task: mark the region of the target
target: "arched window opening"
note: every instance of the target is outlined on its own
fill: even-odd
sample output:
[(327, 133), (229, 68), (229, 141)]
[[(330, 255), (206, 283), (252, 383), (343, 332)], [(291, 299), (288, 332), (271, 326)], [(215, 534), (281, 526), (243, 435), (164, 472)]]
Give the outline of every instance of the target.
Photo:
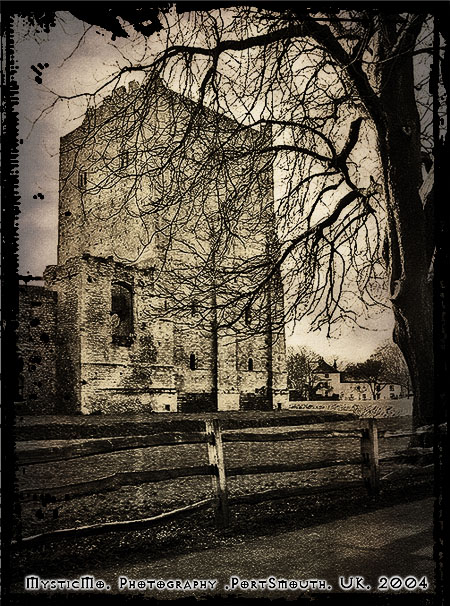
[(130, 286), (120, 282), (111, 284), (111, 327), (113, 344), (128, 346), (132, 344), (133, 320), (133, 308), (132, 291)]
[(121, 168), (125, 168), (128, 166), (129, 162), (129, 151), (127, 150), (122, 150), (121, 154), (120, 155), (120, 162)]
[(248, 306), (245, 308), (244, 319), (245, 325), (250, 325), (251, 321), (251, 311), (250, 306)]
[(249, 371), (253, 371), (254, 368), (253, 363), (253, 358), (249, 358), (248, 361), (248, 369)]
[(193, 353), (190, 354), (190, 358), (189, 365), (191, 370), (195, 370), (196, 368), (196, 355)]
[(80, 189), (85, 189), (87, 185), (87, 171), (81, 170), (78, 174), (78, 185)]

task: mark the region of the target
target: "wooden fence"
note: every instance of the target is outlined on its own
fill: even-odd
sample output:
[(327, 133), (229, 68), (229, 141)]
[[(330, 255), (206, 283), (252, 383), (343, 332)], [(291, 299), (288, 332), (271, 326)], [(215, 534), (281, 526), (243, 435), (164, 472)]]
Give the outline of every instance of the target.
[[(254, 503), (305, 495), (320, 494), (361, 486), (361, 480), (344, 481), (313, 487), (296, 486), (231, 497), (228, 493), (227, 478), (234, 476), (305, 471), (360, 464), (363, 484), (370, 496), (376, 498), (380, 490), (380, 470), (379, 439), (408, 437), (420, 433), (431, 433), (431, 428), (406, 432), (378, 431), (376, 419), (368, 419), (366, 427), (360, 430), (299, 430), (264, 433), (260, 431), (244, 431), (222, 432), (219, 419), (207, 419), (205, 423), (205, 432), (180, 432), (141, 436), (92, 439), (80, 444), (69, 444), (61, 448), (44, 447), (38, 451), (19, 453), (19, 465), (26, 467), (45, 462), (66, 460), (139, 448), (150, 448), (154, 446), (207, 443), (208, 465), (141, 471), (120, 472), (99, 479), (51, 488), (44, 495), (34, 488), (19, 491), (21, 501), (41, 501), (44, 506), (48, 503), (116, 490), (123, 486), (134, 486), (178, 478), (210, 475), (212, 487), (212, 497), (183, 507), (148, 518), (103, 523), (56, 530), (18, 539), (13, 544), (16, 548), (41, 544), (60, 538), (81, 537), (103, 534), (115, 531), (130, 531), (152, 527), (170, 520), (179, 519), (199, 510), (214, 506), (217, 528), (225, 528), (230, 522), (230, 505), (241, 503)], [(346, 459), (288, 463), (272, 463), (225, 468), (223, 442), (274, 442), (319, 439), (323, 440), (332, 439), (360, 439), (360, 456)], [(381, 458), (381, 463), (398, 460), (398, 455)], [(421, 449), (422, 454), (430, 455), (432, 449)], [(409, 455), (401, 455), (404, 461)]]

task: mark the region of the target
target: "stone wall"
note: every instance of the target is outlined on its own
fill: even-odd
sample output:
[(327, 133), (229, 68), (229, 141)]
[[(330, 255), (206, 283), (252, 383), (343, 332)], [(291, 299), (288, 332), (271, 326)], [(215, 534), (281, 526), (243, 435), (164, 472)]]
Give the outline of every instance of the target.
[[(233, 228), (240, 231), (238, 242), (245, 242), (244, 256), (262, 251), (266, 245), (267, 227), (271, 222), (273, 182), (271, 168), (262, 168), (264, 160), (247, 154), (252, 141), (266, 137), (263, 131), (239, 128), (236, 122), (204, 108), (201, 113), (192, 101), (168, 88), (157, 78), (139, 88), (132, 82), (128, 90), (121, 86), (99, 106), (88, 111), (82, 125), (61, 139), (60, 154), (60, 186), (58, 264), (83, 253), (144, 264), (163, 258), (168, 263), (168, 246), (172, 245), (171, 255), (180, 259), (180, 242), (189, 241), (190, 246), (200, 241), (203, 254), (209, 245), (210, 223), (204, 220), (205, 211), (215, 210), (229, 196), (241, 203), (244, 196), (251, 200), (251, 214), (243, 212), (234, 218)], [(226, 163), (216, 152), (223, 145), (226, 152)]]
[[(280, 407), (286, 392), (283, 386), (282, 355), (282, 340), (276, 341), (272, 349), (267, 346), (268, 334), (242, 340), (242, 334), (233, 336), (215, 335), (213, 325), (209, 331), (190, 328), (158, 316), (158, 310), (149, 308), (153, 277), (151, 271), (127, 267), (112, 260), (85, 255), (80, 258), (71, 259), (62, 265), (48, 267), (45, 273), (46, 287), (21, 287), (19, 347), (23, 361), (23, 409), (30, 412), (91, 413), (116, 413), (162, 411), (197, 411), (270, 409)], [(114, 343), (111, 321), (112, 307), (112, 285), (118, 283), (129, 284), (133, 298), (133, 317), (131, 338), (125, 343)], [(270, 386), (271, 366), (276, 368), (277, 384)], [(191, 367), (192, 353), (195, 357), (195, 366)]]
[(19, 290), (19, 306), (17, 342), (20, 372), (16, 400), (18, 404), (18, 411), (33, 414), (43, 414), (55, 412), (56, 400), (56, 330), (57, 293), (40, 286), (28, 285), (20, 285)]
[(77, 262), (73, 260), (62, 267), (50, 266), (45, 269), (44, 276), (47, 288), (57, 292), (57, 323), (56, 336), (58, 350), (56, 360), (56, 412), (68, 414), (80, 412), (79, 402), (81, 393), (80, 376), (80, 367), (81, 355), (79, 334), (80, 330), (80, 320), (79, 316), (80, 306), (79, 294), (81, 286), (81, 282)]
[[(63, 265), (47, 268), (45, 276), (50, 286), (61, 292), (59, 309), (63, 321), (58, 323), (58, 332), (62, 348), (59, 393), (63, 401), (73, 403), (76, 410), (85, 413), (103, 412), (110, 413), (162, 411), (166, 410), (175, 411), (177, 406), (173, 367), (173, 327), (171, 322), (155, 319), (152, 323), (143, 308), (153, 287), (152, 271), (129, 268), (110, 259), (105, 259), (84, 255), (83, 257), (69, 260)], [(125, 339), (115, 340), (112, 322), (112, 285), (117, 283), (128, 285), (132, 294), (132, 331)], [(69, 306), (72, 313), (68, 315)]]
[(412, 398), (403, 398), (398, 400), (369, 400), (365, 402), (361, 401), (305, 401), (291, 402), (290, 408), (294, 410), (324, 410), (332, 412), (351, 412), (362, 418), (379, 418), (403, 416), (412, 416)]
[[(216, 410), (265, 409), (280, 407), (285, 393), (283, 382), (283, 339), (273, 340), (269, 334), (243, 338), (243, 334), (219, 335), (212, 320), (208, 330), (164, 317), (164, 302), (154, 297), (153, 270), (123, 265), (113, 260), (100, 258), (85, 254), (61, 265), (48, 267), (44, 275), (48, 286), (57, 293), (58, 326), (56, 335), (59, 348), (56, 366), (57, 411), (61, 412), (110, 413), (169, 411), (199, 412)], [(115, 340), (113, 290), (117, 283), (128, 288), (131, 300), (130, 333)]]
[[(267, 255), (273, 236), (273, 177), (271, 164), (249, 152), (255, 140), (271, 140), (270, 131), (243, 128), (237, 123), (204, 107), (200, 113), (191, 100), (167, 89), (160, 80), (119, 88), (98, 107), (88, 111), (81, 126), (61, 139), (58, 265), (45, 270), (47, 286), (58, 293), (58, 323), (57, 398), (62, 412), (107, 413), (190, 410), (236, 410), (247, 407), (281, 407), (287, 399), (284, 330), (271, 327), (282, 311), (282, 282), (274, 280), (253, 311), (265, 328), (249, 339), (241, 338), (246, 326), (238, 326), (235, 333), (221, 333), (211, 285), (211, 257), (215, 270), (239, 266), (247, 259)], [(236, 237), (217, 245), (214, 223), (225, 212)], [(201, 323), (189, 306), (194, 282), (203, 294)], [(227, 287), (240, 292), (249, 288), (243, 271), (240, 278), (230, 280)], [(127, 305), (132, 314), (125, 323)], [(212, 241), (219, 248), (212, 254)]]

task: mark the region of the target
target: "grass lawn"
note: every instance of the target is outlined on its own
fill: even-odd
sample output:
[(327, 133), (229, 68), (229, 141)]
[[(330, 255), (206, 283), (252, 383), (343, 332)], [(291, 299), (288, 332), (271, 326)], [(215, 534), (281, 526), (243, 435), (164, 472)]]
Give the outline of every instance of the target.
[[(28, 548), (17, 554), (17, 573), (32, 572), (48, 577), (51, 569), (68, 574), (107, 559), (113, 562), (125, 557), (130, 562), (135, 558), (156, 558), (174, 551), (200, 549), (213, 545), (243, 541), (247, 536), (276, 532), (335, 518), (376, 505), (361, 486), (347, 493), (292, 498), (251, 505), (232, 506), (230, 527), (224, 532), (216, 532), (212, 511), (197, 512), (182, 522), (168, 522), (160, 527), (143, 531), (119, 532), (106, 536), (56, 541), (45, 547)], [(43, 507), (39, 501), (22, 502), (20, 517), (23, 537), (56, 529), (109, 521), (147, 517), (209, 497), (211, 493), (210, 477), (189, 477), (138, 486), (126, 486), (116, 491), (59, 501)], [(100, 478), (121, 471), (159, 469), (207, 464), (206, 444), (192, 444), (145, 448), (98, 455), (57, 462), (42, 463), (20, 468), (17, 476), (19, 489), (35, 489), (41, 493), (51, 487)], [(359, 457), (359, 438), (316, 438), (292, 442), (224, 443), (225, 466), (232, 467), (247, 464), (301, 462)], [(231, 497), (277, 488), (302, 486), (315, 487), (334, 482), (361, 478), (360, 465), (354, 465), (312, 471), (230, 477), (227, 481)], [(431, 482), (399, 481), (396, 474), (411, 467), (405, 464), (381, 463), (381, 479), (385, 478), (379, 504), (429, 493)], [(308, 428), (353, 429), (360, 427), (361, 421), (351, 415), (331, 417), (318, 412), (318, 416), (304, 415)], [(269, 415), (262, 413), (251, 413), (246, 416), (221, 415), (230, 432), (239, 427), (263, 426), (269, 424)], [(408, 438), (380, 440), (380, 457), (387, 456), (408, 446)], [(380, 429), (410, 429), (411, 417), (379, 419)], [(283, 413), (275, 421), (288, 429), (302, 424), (302, 415)], [(170, 423), (187, 423), (190, 429), (198, 421), (190, 415), (187, 419), (168, 419), (152, 414), (156, 427)], [(101, 418), (96, 424), (92, 421), (83, 426), (110, 426), (120, 422)], [(61, 424), (72, 428), (82, 421)], [(27, 419), (29, 428), (40, 424)], [(130, 421), (122, 419), (128, 430)], [(274, 431), (268, 427), (262, 431)]]

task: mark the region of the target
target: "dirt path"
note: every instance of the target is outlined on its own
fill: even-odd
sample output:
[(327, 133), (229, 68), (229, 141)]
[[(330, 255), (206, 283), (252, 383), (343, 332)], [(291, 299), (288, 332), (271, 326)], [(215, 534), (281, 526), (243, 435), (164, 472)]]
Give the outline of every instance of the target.
[[(433, 591), (434, 564), (433, 559), (432, 515), (433, 499), (425, 499), (409, 503), (385, 508), (340, 520), (278, 535), (254, 539), (242, 545), (213, 549), (154, 562), (150, 566), (143, 563), (124, 570), (119, 566), (101, 572), (102, 577), (111, 584), (111, 590), (117, 592), (118, 579), (120, 575), (133, 579), (217, 579), (217, 591), (226, 595), (225, 587), (231, 588), (230, 576), (251, 580), (267, 579), (272, 576), (278, 579), (326, 580), (332, 591), (339, 591), (339, 577), (346, 577), (345, 583), (349, 583), (348, 577), (365, 577), (364, 586), (370, 585), (373, 592), (379, 584), (378, 578), (384, 576), (416, 577), (420, 581), (425, 575), (428, 583), (428, 591)], [(231, 593), (255, 597), (262, 592), (243, 588), (234, 581), (235, 587)], [(156, 597), (174, 597), (181, 592), (145, 591), (145, 595)], [(285, 597), (293, 597), (302, 591), (281, 591)], [(424, 589), (416, 589), (413, 593), (422, 593)], [(412, 586), (415, 581), (407, 581)]]
[[(160, 599), (172, 599), (194, 595), (204, 597), (209, 594), (260, 597), (264, 596), (293, 598), (308, 590), (316, 593), (344, 591), (342, 585), (352, 586), (349, 592), (371, 593), (379, 590), (386, 584), (389, 593), (407, 592), (417, 594), (434, 591), (434, 573), (432, 523), (433, 499), (428, 498), (359, 514), (343, 519), (294, 531), (252, 539), (239, 545), (225, 546), (154, 561), (130, 565), (118, 565), (104, 569), (85, 571), (98, 579), (103, 579), (110, 589), (102, 593), (129, 595), (133, 594)], [(271, 590), (263, 589), (263, 581), (277, 588), (281, 579), (288, 580), (288, 587)], [(392, 587), (380, 577), (395, 578)], [(172, 580), (175, 590), (168, 589), (172, 584), (168, 580)], [(195, 590), (193, 579), (198, 579)], [(323, 590), (317, 581), (322, 581)]]

